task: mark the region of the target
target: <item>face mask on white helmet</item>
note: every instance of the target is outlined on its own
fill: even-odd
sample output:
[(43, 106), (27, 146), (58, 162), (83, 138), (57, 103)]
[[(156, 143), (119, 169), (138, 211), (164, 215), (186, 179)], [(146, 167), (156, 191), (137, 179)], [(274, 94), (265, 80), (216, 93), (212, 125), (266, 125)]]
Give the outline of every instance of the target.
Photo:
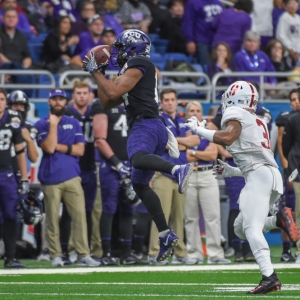
[(236, 81), (228, 87), (228, 88), (222, 96), (222, 112), (224, 113), (225, 110), (229, 107), (234, 106), (243, 108), (251, 112), (255, 112), (257, 107), (258, 99), (258, 93), (256, 89), (251, 83), (244, 81)]

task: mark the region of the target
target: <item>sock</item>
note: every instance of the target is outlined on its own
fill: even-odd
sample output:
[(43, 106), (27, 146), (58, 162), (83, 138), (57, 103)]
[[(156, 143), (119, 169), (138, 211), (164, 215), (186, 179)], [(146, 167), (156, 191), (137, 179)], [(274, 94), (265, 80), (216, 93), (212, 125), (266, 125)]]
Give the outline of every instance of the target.
[[(234, 229), (234, 222), (237, 217), (239, 213), (239, 210), (237, 209), (231, 209), (229, 213), (228, 221), (227, 225), (228, 229), (228, 243), (230, 247), (234, 248), (236, 252), (239, 251), (241, 251), (240, 246), (241, 248), (241, 239), (235, 234)], [(232, 244), (235, 243), (235, 245)], [(235, 248), (236, 246), (236, 250)]]
[(151, 216), (158, 229), (159, 232), (169, 229), (162, 209), (160, 200), (156, 193), (148, 186), (147, 185), (135, 184), (134, 182), (133, 187), (135, 191), (145, 206), (147, 210)]
[(290, 241), (283, 241), (282, 246), (283, 244), (283, 253), (285, 253), (290, 254), (291, 252), (290, 245)]
[(179, 169), (179, 166), (177, 165), (173, 167), (171, 171), (171, 174), (174, 175), (174, 174), (177, 169)]
[(171, 230), (169, 229), (159, 232), (159, 237), (163, 237)]
[(88, 242), (89, 248), (91, 248), (91, 244), (92, 230), (92, 212), (87, 212), (86, 210), (86, 214), (87, 228), (87, 232)]
[(135, 235), (134, 236), (134, 249), (136, 254), (140, 254), (143, 253), (143, 248), (145, 241), (145, 236)]
[(272, 217), (267, 217), (264, 225), (263, 232), (264, 233), (265, 233), (275, 228), (277, 228), (276, 221), (277, 220), (276, 216), (270, 216)]
[(69, 214), (65, 205), (63, 205), (63, 210), (59, 225), (60, 229), (60, 240), (62, 252), (68, 254), (68, 249), (69, 241), (71, 233), (71, 218)]
[(143, 169), (157, 171), (166, 173), (171, 174), (172, 170), (176, 165), (164, 159), (157, 155), (153, 154), (149, 154), (143, 151), (139, 151), (133, 155), (131, 159), (132, 166), (137, 169)]
[(131, 238), (130, 240), (123, 240), (122, 238), (121, 242), (121, 246), (122, 256), (125, 257), (131, 254), (132, 246), (132, 242)]
[(270, 250), (268, 249), (261, 249), (256, 251), (253, 254), (259, 266), (259, 268), (262, 274), (263, 275), (268, 277), (272, 275), (274, 271), (273, 267), (272, 266), (270, 255)]
[(139, 254), (143, 252), (143, 248), (145, 244), (145, 237), (149, 234), (151, 223), (151, 218), (149, 214), (141, 213), (138, 212), (136, 218), (137, 218), (135, 226), (134, 235), (134, 247), (135, 253)]
[(102, 214), (100, 220), (100, 234), (102, 242), (103, 256), (108, 256), (109, 253), (110, 255), (111, 249), (111, 241), (112, 229), (113, 215), (105, 212), (102, 212)]
[(5, 256), (7, 259), (8, 260), (13, 260), (15, 255), (16, 246), (17, 234), (17, 223), (15, 220), (9, 219), (4, 221), (3, 232), (3, 239), (5, 246)]

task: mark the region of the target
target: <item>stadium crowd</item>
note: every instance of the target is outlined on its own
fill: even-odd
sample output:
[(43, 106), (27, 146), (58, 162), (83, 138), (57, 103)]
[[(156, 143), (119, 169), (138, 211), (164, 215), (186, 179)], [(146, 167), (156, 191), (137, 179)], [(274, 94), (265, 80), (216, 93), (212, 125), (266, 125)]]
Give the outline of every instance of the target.
[[(4, 209), (3, 201), (10, 196), (23, 222), (35, 226), (36, 249), (26, 256), (51, 261), (52, 266), (65, 266), (76, 262), (78, 266), (99, 266), (125, 264), (149, 264), (162, 265), (169, 264), (168, 259), (158, 263), (158, 233), (145, 207), (134, 192), (129, 178), (132, 170), (126, 149), (129, 130), (123, 106), (104, 111), (88, 83), (76, 78), (70, 98), (64, 90), (58, 89), (51, 90), (48, 100), (51, 114), (31, 125), (26, 121), (30, 97), (34, 96), (35, 90), (22, 91), (0, 90), (0, 134), (10, 120), (14, 131), (13, 137), (9, 137), (9, 148), (14, 148), (15, 155), (6, 153), (0, 161), (0, 172), (12, 182), (11, 169), (16, 175), (16, 182), (8, 183), (13, 191), (9, 196), (5, 186), (0, 183), (0, 238), (5, 244), (4, 267), (11, 268), (26, 267), (16, 259), (25, 257), (23, 249), (17, 239), (21, 240), (20, 223), (15, 223), (16, 211), (14, 207)], [(235, 81), (229, 76), (232, 71), (250, 72), (240, 80), (250, 81), (259, 88), (259, 78), (251, 76), (251, 72), (300, 72), (300, 10), (298, 0), (263, 1), (259, 0), (123, 0), (65, 1), (2, 0), (0, 14), (0, 70), (45, 69), (56, 75), (68, 70), (82, 70), (82, 61), (89, 50), (98, 45), (111, 45), (123, 29), (138, 29), (149, 35), (152, 42), (151, 53), (157, 70), (181, 70), (177, 67), (183, 62), (194, 71), (204, 72), (211, 78), (218, 72), (230, 74), (218, 83), (227, 86)], [(179, 235), (179, 242), (174, 249), (171, 264), (202, 264), (206, 255), (210, 264), (230, 264), (229, 257), (234, 256), (234, 262), (253, 262), (254, 258), (248, 242), (237, 237), (234, 232), (234, 221), (239, 211), (237, 199), (245, 183), (243, 178), (226, 178), (226, 192), (230, 201), (230, 210), (228, 218), (228, 243), (222, 243), (221, 226), (220, 195), (218, 182), (211, 173), (217, 157), (234, 166), (231, 155), (224, 148), (199, 137), (182, 125), (193, 115), (201, 122), (204, 116), (201, 101), (190, 101), (184, 109), (185, 115), (178, 115), (179, 102), (176, 90), (166, 86), (159, 95), (161, 116), (176, 138), (181, 156), (176, 161), (165, 151), (162, 158), (177, 164), (191, 162), (195, 164), (187, 192), (183, 194), (178, 193), (178, 186), (169, 174), (156, 172), (151, 181), (151, 187), (159, 196), (168, 224)], [(278, 131), (277, 147), (285, 185), (285, 201), (278, 204), (287, 206), (295, 213), (298, 228), (300, 224), (300, 207), (299, 174), (291, 184), (287, 178), (293, 170), (289, 169), (289, 149), (284, 151), (283, 133), (289, 117), (300, 107), (298, 90), (292, 88), (289, 97), (292, 112), (282, 112), (275, 120)], [(43, 151), (39, 171), (40, 186), (29, 193), (28, 180), (24, 170), (24, 149), (19, 147), (23, 139), (26, 143), (27, 167), (37, 160), (39, 146)], [(300, 241), (298, 241), (296, 255), (290, 250), (293, 245), (286, 233), (282, 232), (283, 247), (281, 261), (300, 263)], [(262, 97), (281, 97), (270, 87), (292, 81), (291, 87), (297, 88), (298, 77), (281, 78), (265, 77), (266, 94)], [(37, 80), (33, 75), (5, 75), (5, 83), (27, 84)], [(212, 129), (220, 128), (222, 114), (219, 108), (207, 126)], [(256, 112), (266, 120), (271, 131), (272, 117), (267, 109), (259, 106)], [(28, 209), (30, 205), (43, 210), (43, 218), (38, 214), (33, 218)], [(167, 58), (167, 53), (181, 53), (185, 60), (173, 61)], [(206, 235), (206, 242), (200, 237), (200, 224)], [(107, 70), (120, 70), (109, 62)], [(40, 188), (45, 196), (42, 203)], [(9, 165), (10, 155), (15, 158)], [(0, 151), (9, 149), (1, 145)]]

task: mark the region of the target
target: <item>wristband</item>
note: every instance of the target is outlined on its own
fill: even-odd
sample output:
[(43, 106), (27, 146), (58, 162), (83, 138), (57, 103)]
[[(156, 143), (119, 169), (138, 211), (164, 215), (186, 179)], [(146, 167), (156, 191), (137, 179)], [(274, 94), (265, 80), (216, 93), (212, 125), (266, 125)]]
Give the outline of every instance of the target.
[(114, 167), (116, 167), (120, 162), (121, 164), (120, 160), (115, 156), (117, 155), (112, 155), (108, 160), (110, 164)]
[(203, 127), (199, 127), (195, 129), (195, 132), (199, 135), (200, 135), (208, 140), (208, 141), (213, 142), (213, 138), (216, 131), (217, 130), (210, 130)]
[(72, 151), (72, 145), (68, 145), (67, 147), (68, 147), (66, 154), (71, 155)]

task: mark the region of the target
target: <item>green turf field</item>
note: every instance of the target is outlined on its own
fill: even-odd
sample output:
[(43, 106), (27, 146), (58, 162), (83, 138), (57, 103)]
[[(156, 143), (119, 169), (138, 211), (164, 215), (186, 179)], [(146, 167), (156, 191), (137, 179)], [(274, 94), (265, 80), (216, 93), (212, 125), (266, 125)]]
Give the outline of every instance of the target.
[(196, 266), (163, 266), (118, 267), (110, 268), (104, 267), (92, 268), (76, 268), (72, 267), (56, 268), (49, 268), (50, 262), (22, 261), (29, 267), (25, 270), (0, 270), (0, 300), (5, 300), (9, 299), (18, 300), (51, 299), (144, 299), (194, 299), (198, 298), (205, 299), (243, 299), (247, 298), (266, 299), (300, 299), (300, 266), (293, 263), (285, 264), (279, 264), (281, 247), (272, 247), (272, 261), (283, 286), (281, 291), (262, 296), (252, 295), (246, 295), (246, 292), (257, 285), (261, 277), (256, 264), (235, 264), (223, 266), (212, 266), (207, 264)]

